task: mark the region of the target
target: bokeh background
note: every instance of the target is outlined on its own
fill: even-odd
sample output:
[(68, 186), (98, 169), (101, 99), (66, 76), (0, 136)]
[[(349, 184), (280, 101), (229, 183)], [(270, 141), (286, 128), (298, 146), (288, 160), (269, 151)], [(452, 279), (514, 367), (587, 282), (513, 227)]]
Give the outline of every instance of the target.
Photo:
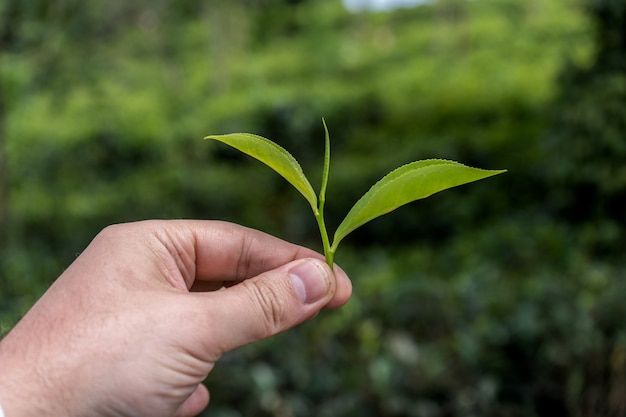
[(383, 11), (334, 0), (55, 0), (0, 0), (0, 332), (5, 333), (102, 228), (109, 224), (151, 218), (221, 219), (240, 223), (319, 250), (322, 246), (307, 202), (281, 178), (261, 164), (222, 145), (201, 140), (205, 135), (243, 131), (266, 136), (290, 150), (317, 184), (323, 152), (322, 116), (328, 123), (333, 147), (326, 222), (333, 230), (359, 196), (384, 174), (403, 163), (426, 158), (448, 158), (484, 168), (507, 168), (509, 173), (448, 191), (404, 207), (365, 226), (344, 240), (336, 258), (354, 281), (354, 297), (342, 311), (326, 311), (315, 320), (271, 340), (227, 354), (207, 380), (213, 399), (206, 416), (417, 416), (626, 416), (626, 107), (626, 1), (620, 0), (435, 0)]

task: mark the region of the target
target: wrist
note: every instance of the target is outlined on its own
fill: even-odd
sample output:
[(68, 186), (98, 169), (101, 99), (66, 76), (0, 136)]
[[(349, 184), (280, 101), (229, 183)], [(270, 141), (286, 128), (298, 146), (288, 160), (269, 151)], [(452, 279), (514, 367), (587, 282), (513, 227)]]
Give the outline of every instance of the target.
[(37, 405), (42, 399), (30, 394), (24, 391), (32, 387), (25, 387), (21, 376), (8, 367), (0, 359), (0, 417), (10, 416), (15, 417), (19, 417), (31, 415), (45, 415)]
[(4, 416), (23, 417), (36, 415), (41, 416), (51, 415), (59, 410), (55, 408), (54, 399), (54, 393), (45, 389), (45, 385), (37, 371), (37, 361), (23, 355), (24, 351), (29, 350), (23, 347), (19, 349), (19, 343), (13, 343), (9, 336), (0, 342), (0, 405), (3, 409)]

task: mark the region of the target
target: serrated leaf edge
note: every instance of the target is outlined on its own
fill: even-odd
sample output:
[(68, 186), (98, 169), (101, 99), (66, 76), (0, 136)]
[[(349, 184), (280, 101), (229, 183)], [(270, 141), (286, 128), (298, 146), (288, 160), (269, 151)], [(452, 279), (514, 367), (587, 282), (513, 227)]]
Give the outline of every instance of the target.
[[(295, 157), (284, 148), (276, 143), (262, 136), (249, 133), (236, 132), (222, 135), (210, 135), (203, 138), (206, 140), (210, 139), (219, 141), (238, 150), (248, 156), (261, 162), (276, 172), (299, 191), (312, 207), (314, 211), (317, 210), (317, 197), (315, 191), (306, 176), (302, 167), (298, 162)], [(259, 140), (269, 145), (285, 156), (287, 161), (295, 171), (302, 175), (306, 185), (310, 192), (310, 197), (303, 194), (292, 182), (265, 162), (260, 159), (241, 150), (220, 139), (221, 138), (236, 135), (244, 136), (252, 139)]]
[[(372, 220), (389, 213), (406, 204), (429, 197), (440, 192), (457, 186), (450, 187), (437, 191), (433, 192), (417, 199), (411, 200), (404, 204), (392, 208), (378, 215), (371, 219), (359, 222), (346, 233), (338, 238), (337, 232), (340, 230), (341, 226), (354, 207), (361, 202), (364, 197), (368, 197), (363, 203), (362, 211), (371, 205), (371, 201), (376, 194), (375, 190), (380, 187), (382, 182), (392, 176), (397, 175), (396, 177), (391, 179), (385, 186), (397, 181), (414, 172), (415, 171), (408, 171), (399, 175), (398, 172), (403, 170), (410, 166), (427, 162), (441, 162), (438, 164), (426, 165), (422, 168), (427, 168), (436, 165), (450, 165), (468, 168), (478, 171), (487, 172), (492, 176), (505, 172), (507, 170), (492, 170), (472, 167), (468, 165), (452, 160), (432, 158), (410, 162), (400, 166), (388, 173), (371, 186), (368, 190), (361, 198), (357, 200), (348, 213), (335, 232), (333, 239), (332, 247), (335, 251), (340, 241), (353, 231)], [(473, 182), (487, 177), (465, 182), (458, 186)]]

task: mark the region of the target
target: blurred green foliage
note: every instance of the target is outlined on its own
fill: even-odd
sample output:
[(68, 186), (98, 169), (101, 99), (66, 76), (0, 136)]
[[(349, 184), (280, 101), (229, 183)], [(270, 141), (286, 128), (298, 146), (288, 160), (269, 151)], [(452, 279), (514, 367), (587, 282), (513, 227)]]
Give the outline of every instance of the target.
[(386, 13), (348, 13), (338, 0), (174, 1), (1, 0), (0, 11), (0, 331), (7, 331), (101, 228), (111, 223), (150, 218), (203, 218), (235, 221), (320, 250), (317, 233), (305, 202), (284, 181), (254, 161), (201, 140), (205, 135), (243, 131), (264, 135), (289, 149), (313, 178), (320, 173), (323, 144), (322, 116), (326, 118), (334, 144), (327, 210), (331, 230), (372, 183), (397, 165), (424, 157), (449, 158), (485, 168), (508, 168), (508, 174), (411, 204), (362, 228), (346, 239), (338, 261), (354, 280), (354, 297), (342, 311), (325, 312), (315, 320), (269, 341), (227, 354), (208, 379), (213, 399), (207, 415), (220, 416), (617, 416), (626, 414), (626, 275), (622, 252), (625, 246), (626, 125), (626, 6), (624, 0), (443, 0)]

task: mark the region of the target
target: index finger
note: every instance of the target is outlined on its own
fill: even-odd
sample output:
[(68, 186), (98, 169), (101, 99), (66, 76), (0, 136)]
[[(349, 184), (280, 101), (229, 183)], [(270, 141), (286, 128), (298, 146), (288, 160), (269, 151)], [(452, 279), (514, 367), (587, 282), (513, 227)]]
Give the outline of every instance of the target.
[[(185, 282), (188, 289), (203, 291), (216, 290), (224, 286), (229, 286), (279, 267), (297, 259), (306, 258), (314, 258), (324, 260), (324, 256), (312, 250), (283, 240), (260, 231), (245, 227), (237, 224), (219, 221), (185, 220), (163, 221), (155, 225), (156, 234), (175, 262), (177, 271)], [(350, 280), (344, 271), (335, 265), (335, 273), (337, 288), (335, 297), (327, 307), (338, 307), (344, 304), (350, 296), (352, 288)]]
[(219, 221), (190, 221), (188, 230), (193, 234), (196, 269), (194, 279), (214, 281), (218, 280), (229, 281), (242, 281), (300, 258), (309, 258), (324, 259), (323, 255), (310, 249), (288, 242), (263, 232), (236, 224)]

